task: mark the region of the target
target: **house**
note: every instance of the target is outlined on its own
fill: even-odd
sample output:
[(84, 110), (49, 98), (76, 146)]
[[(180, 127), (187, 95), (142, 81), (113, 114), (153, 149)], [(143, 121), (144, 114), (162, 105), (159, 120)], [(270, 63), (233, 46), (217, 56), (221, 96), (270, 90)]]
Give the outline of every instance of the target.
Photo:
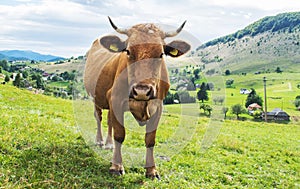
[(250, 104), (247, 108), (250, 115), (251, 113), (251, 116), (254, 112), (255, 111), (261, 109), (262, 107), (256, 103), (254, 103)]
[(253, 103), (249, 105), (247, 109), (250, 110), (255, 110), (263, 108), (262, 107), (256, 103)]
[(249, 92), (252, 92), (247, 89), (241, 88), (240, 90), (240, 94), (246, 94), (247, 95), (251, 93)]
[[(273, 111), (269, 112), (267, 112), (267, 120), (270, 121), (274, 120), (275, 121), (288, 121), (290, 120), (290, 116), (285, 112), (279, 108), (275, 108)], [(262, 114), (262, 119), (266, 118), (265, 117), (264, 111)]]

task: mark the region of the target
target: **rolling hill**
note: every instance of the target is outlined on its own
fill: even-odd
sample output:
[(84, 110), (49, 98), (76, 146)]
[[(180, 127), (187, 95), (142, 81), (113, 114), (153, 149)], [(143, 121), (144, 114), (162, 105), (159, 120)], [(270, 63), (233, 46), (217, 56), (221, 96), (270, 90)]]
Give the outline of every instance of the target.
[(10, 61), (25, 60), (43, 61), (47, 62), (51, 62), (65, 59), (65, 58), (57, 56), (50, 55), (46, 55), (31, 51), (27, 50), (28, 51), (20, 50), (2, 50), (4, 51), (0, 51), (0, 59), (5, 59)]
[[(277, 15), (263, 18), (239, 31), (234, 33), (208, 42), (197, 48), (193, 55), (199, 58), (201, 62), (207, 64), (207, 68), (210, 69), (220, 67), (223, 72), (227, 69), (231, 70), (233, 73), (250, 72), (272, 72), (279, 66), (283, 71), (296, 72), (300, 72), (300, 12), (294, 12), (292, 13), (284, 13)], [(216, 64), (210, 64), (212, 63), (218, 63)]]
[[(219, 121), (213, 121), (221, 128), (217, 139), (211, 147), (203, 148), (206, 130), (214, 128), (210, 119), (201, 116), (193, 129), (191, 120), (198, 119), (197, 117), (189, 116), (185, 120), (190, 124), (182, 124), (183, 116), (180, 105), (170, 105), (164, 111), (161, 124), (157, 134), (157, 141), (156, 154), (162, 156), (156, 156), (162, 180), (157, 181), (145, 178), (143, 164), (138, 162), (143, 161), (143, 157), (138, 161), (134, 161), (136, 156), (132, 154), (132, 159), (126, 158), (126, 174), (121, 177), (111, 176), (108, 170), (110, 166), (111, 151), (105, 151), (100, 149), (93, 151), (96, 147), (93, 143), (87, 143), (94, 140), (96, 124), (90, 128), (93, 133), (90, 137), (83, 135), (82, 128), (76, 123), (74, 109), (72, 101), (37, 94), (8, 85), (0, 85), (0, 174), (0, 188), (193, 188), (293, 188), (299, 188), (299, 162), (300, 158), (299, 145), (300, 128), (298, 124), (283, 124), (229, 120)], [(123, 149), (128, 154), (128, 148), (135, 149), (144, 154), (144, 129), (135, 124), (128, 125), (126, 138)], [(174, 152), (170, 160), (165, 160), (166, 154)], [(194, 133), (187, 139), (181, 137), (186, 136), (188, 130)], [(87, 105), (87, 100), (77, 103)], [(79, 106), (84, 110), (88, 109), (87, 106)], [(174, 136), (180, 137), (181, 140), (174, 140)], [(103, 122), (107, 122), (106, 115)], [(171, 148), (162, 148), (167, 145)]]

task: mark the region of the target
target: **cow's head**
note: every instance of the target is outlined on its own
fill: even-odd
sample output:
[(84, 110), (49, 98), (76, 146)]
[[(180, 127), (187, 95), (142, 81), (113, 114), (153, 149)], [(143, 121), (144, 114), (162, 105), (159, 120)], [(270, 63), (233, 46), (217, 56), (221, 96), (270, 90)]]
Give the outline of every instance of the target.
[[(162, 65), (164, 64), (164, 54), (173, 57), (178, 57), (186, 53), (190, 49), (190, 45), (183, 41), (177, 40), (171, 42), (167, 44), (165, 43), (164, 39), (168, 37), (174, 37), (181, 31), (185, 24), (185, 21), (176, 31), (170, 32), (163, 32), (158, 27), (153, 24), (142, 24), (136, 25), (128, 29), (120, 29), (114, 24), (110, 18), (109, 19), (112, 26), (117, 32), (128, 36), (127, 40), (123, 41), (118, 37), (114, 35), (105, 36), (100, 39), (100, 43), (111, 52), (116, 53), (127, 53), (128, 64), (127, 67), (128, 72), (129, 98), (138, 101), (147, 101), (158, 98), (159, 85), (162, 79), (161, 72)], [(165, 94), (163, 96), (159, 98), (164, 98)]]

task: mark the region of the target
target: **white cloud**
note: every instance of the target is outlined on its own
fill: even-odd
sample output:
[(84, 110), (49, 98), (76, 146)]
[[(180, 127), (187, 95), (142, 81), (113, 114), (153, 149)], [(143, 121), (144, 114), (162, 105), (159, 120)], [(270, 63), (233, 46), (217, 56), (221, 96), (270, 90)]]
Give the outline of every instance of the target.
[(3, 26), (0, 31), (0, 49), (16, 49), (18, 48), (27, 49), (69, 57), (84, 54), (94, 39), (99, 36), (105, 33), (109, 33), (113, 31), (108, 22), (107, 16), (111, 16), (117, 26), (124, 27), (143, 22), (151, 22), (167, 24), (178, 27), (184, 20), (188, 20), (184, 30), (191, 33), (201, 41), (205, 41), (234, 32), (263, 17), (269, 15), (274, 15), (283, 12), (300, 10), (300, 1), (290, 0), (250, 0), (213, 0), (209, 1), (205, 0), (168, 0), (164, 1), (158, 0), (85, 0), (44, 0), (40, 1), (36, 0), (5, 0), (0, 2), (0, 25)]
[(218, 6), (229, 7), (255, 9), (259, 9), (265, 11), (283, 10), (292, 11), (299, 11), (300, 3), (300, 1), (290, 0), (243, 0), (211, 0), (210, 2), (214, 5)]

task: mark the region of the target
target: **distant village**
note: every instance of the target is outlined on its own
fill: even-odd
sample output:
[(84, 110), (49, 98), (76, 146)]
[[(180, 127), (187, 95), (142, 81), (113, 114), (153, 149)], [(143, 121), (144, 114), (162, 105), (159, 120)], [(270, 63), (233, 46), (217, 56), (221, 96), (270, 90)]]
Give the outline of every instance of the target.
[[(56, 70), (54, 73), (49, 73), (43, 69), (34, 65), (38, 64), (42, 64), (34, 61), (8, 61), (2, 60), (0, 63), (1, 69), (0, 76), (4, 81), (1, 83), (4, 84), (11, 82), (15, 86), (20, 88), (24, 88), (36, 94), (43, 94), (57, 97), (68, 98), (72, 98), (73, 83), (75, 82), (77, 74), (77, 70), (67, 71)], [(53, 64), (60, 64), (65, 63), (64, 61), (58, 61)]]
[[(58, 97), (69, 99), (73, 99), (74, 90), (79, 90), (74, 87), (74, 83), (77, 83), (76, 79), (78, 74), (77, 70), (67, 71), (56, 70), (52, 73), (49, 73), (43, 69), (37, 67), (36, 64), (41, 64), (34, 61), (29, 62), (27, 61), (10, 61), (5, 63), (2, 61), (1, 65), (0, 79), (4, 80), (2, 84), (12, 82), (12, 84), (20, 88), (24, 88), (36, 94), (43, 94)], [(201, 71), (204, 70), (204, 65), (199, 65), (193, 66), (189, 65), (181, 69), (176, 68), (170, 71), (171, 89), (164, 101), (165, 104), (195, 103), (197, 98), (201, 102), (208, 100), (207, 91), (221, 90), (215, 88), (214, 84), (210, 82), (206, 83), (201, 81)], [(276, 108), (270, 112), (267, 112), (267, 117), (268, 121), (290, 121), (290, 116), (280, 108)], [(264, 112), (260, 103), (255, 102), (249, 104), (246, 109), (249, 115), (263, 120), (265, 117)], [(203, 109), (209, 116), (213, 110), (209, 104), (200, 106), (200, 109)], [(239, 92), (242, 95), (250, 96), (253, 92), (251, 89), (241, 88)], [(217, 97), (211, 100), (216, 104), (219, 103), (222, 105), (225, 97)], [(234, 81), (232, 80), (226, 81), (226, 86), (230, 87)], [(189, 91), (197, 91), (197, 97), (191, 95)], [(81, 91), (77, 91), (78, 97), (84, 99), (87, 97), (81, 96)], [(66, 61), (59, 61), (54, 64), (62, 64)], [(224, 113), (226, 118), (227, 109), (225, 107)], [(214, 71), (210, 70), (208, 74), (214, 74)], [(84, 90), (82, 86), (82, 92)]]

